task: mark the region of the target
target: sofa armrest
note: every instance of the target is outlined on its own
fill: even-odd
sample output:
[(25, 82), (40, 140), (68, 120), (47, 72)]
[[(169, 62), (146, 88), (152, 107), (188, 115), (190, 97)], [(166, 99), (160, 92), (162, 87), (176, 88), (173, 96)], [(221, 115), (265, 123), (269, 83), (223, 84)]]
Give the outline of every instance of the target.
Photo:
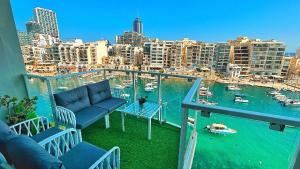
[(107, 168), (120, 169), (120, 148), (116, 146), (115, 146), (106, 153), (100, 158), (90, 167), (88, 168), (90, 169), (103, 168), (106, 164), (106, 166), (109, 165), (112, 166)]
[(46, 130), (50, 127), (48, 119), (45, 117), (39, 116), (41, 117), (38, 117), (31, 119), (15, 124), (11, 126), (10, 127), (11, 130), (15, 132), (15, 133), (19, 135), (23, 134), (28, 136), (31, 137), (37, 134)]
[(44, 149), (57, 158), (63, 155), (74, 147), (81, 142), (80, 136), (78, 132), (75, 129), (71, 128), (62, 131), (56, 134), (51, 136), (44, 140), (38, 143), (44, 148)]
[(57, 105), (56, 110), (53, 115), (54, 120), (58, 125), (62, 125), (70, 128), (76, 128), (76, 118), (74, 112), (73, 112), (70, 110), (66, 108), (59, 106), (58, 107)]

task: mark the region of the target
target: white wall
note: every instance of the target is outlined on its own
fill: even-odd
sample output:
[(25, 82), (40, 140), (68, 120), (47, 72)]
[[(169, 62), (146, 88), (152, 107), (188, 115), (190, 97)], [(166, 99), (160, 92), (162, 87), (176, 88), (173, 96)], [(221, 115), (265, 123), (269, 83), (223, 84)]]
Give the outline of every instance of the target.
[[(25, 86), (24, 81), (21, 75), (25, 73), (25, 67), (21, 53), (20, 45), (18, 40), (16, 28), (12, 12), (11, 6), (9, 0), (1, 0), (0, 3), (0, 74), (1, 72), (0, 79), (0, 95), (6, 95), (21, 97), (26, 97), (27, 95)], [(0, 119), (3, 119), (5, 116), (4, 111), (0, 108)]]

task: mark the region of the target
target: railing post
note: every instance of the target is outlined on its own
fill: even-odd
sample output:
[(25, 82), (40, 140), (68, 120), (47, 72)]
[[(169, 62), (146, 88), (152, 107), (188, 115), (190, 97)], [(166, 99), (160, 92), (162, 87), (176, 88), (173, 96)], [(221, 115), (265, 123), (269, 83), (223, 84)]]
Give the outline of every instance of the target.
[(28, 82), (29, 80), (27, 75), (25, 74), (24, 73), (23, 77), (26, 90), (27, 96), (30, 97), (32, 97), (30, 95)]
[(103, 69), (103, 77), (106, 81), (106, 69)]
[(182, 113), (182, 119), (180, 135), (180, 143), (179, 147), (178, 164), (178, 169), (183, 169), (184, 156), (185, 152), (186, 139), (187, 131), (187, 126), (188, 114), (188, 110), (187, 108), (183, 108)]
[(53, 94), (54, 94), (53, 91), (52, 84), (51, 86), (51, 82), (47, 77), (45, 80), (47, 87), (49, 98), (52, 112), (52, 116), (56, 110), (55, 108), (56, 106)]
[(161, 74), (158, 74), (157, 84), (158, 86), (157, 85), (158, 89), (157, 91), (159, 93), (157, 94), (158, 96), (158, 103), (160, 106), (162, 102), (161, 95)]
[(133, 93), (133, 103), (137, 102), (136, 101), (136, 85), (135, 76), (134, 72), (132, 72), (132, 76), (133, 90), (134, 90)]
[(300, 140), (296, 149), (296, 151), (294, 155), (294, 157), (292, 161), (292, 163), (290, 167), (290, 169), (300, 169)]

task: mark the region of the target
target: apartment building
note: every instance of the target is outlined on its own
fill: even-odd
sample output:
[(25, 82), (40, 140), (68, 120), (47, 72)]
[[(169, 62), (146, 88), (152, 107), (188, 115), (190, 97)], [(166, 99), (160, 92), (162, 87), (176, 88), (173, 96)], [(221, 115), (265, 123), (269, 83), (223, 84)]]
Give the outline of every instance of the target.
[(201, 52), (200, 57), (198, 63), (201, 67), (209, 68), (211, 71), (213, 67), (213, 60), (214, 56), (215, 44), (213, 43), (201, 43)]
[(124, 32), (123, 35), (120, 35), (116, 36), (116, 40), (115, 38), (116, 44), (129, 44), (133, 46), (137, 46), (142, 47), (145, 42), (149, 41), (149, 39), (145, 37), (144, 36), (142, 33), (137, 32), (133, 32), (127, 31), (128, 32)]
[(216, 43), (214, 51), (213, 64), (213, 69), (217, 71), (222, 73), (226, 72), (227, 67), (230, 62), (230, 59), (231, 45), (227, 43)]
[(281, 74), (279, 74), (283, 77), (287, 77), (289, 75), (290, 71), (291, 62), (293, 57), (283, 57), (281, 70)]
[(194, 67), (199, 65), (200, 64), (199, 60), (200, 62), (201, 51), (202, 47), (202, 43), (201, 42), (197, 42), (192, 44), (191, 44), (187, 46), (186, 47), (186, 66), (189, 67)]
[(251, 74), (267, 76), (276, 75), (278, 76), (281, 75), (282, 63), (284, 56), (285, 49), (285, 45), (281, 42), (278, 42), (274, 40), (266, 41), (262, 41), (258, 39), (256, 39), (251, 41), (249, 55), (250, 53), (250, 62), (251, 66), (250, 71)]
[(23, 32), (19, 31), (17, 33), (19, 40), (20, 46), (29, 45), (33, 44), (32, 43), (32, 38), (27, 32)]
[(249, 51), (250, 45), (250, 39), (246, 37), (239, 37), (235, 40), (231, 41), (229, 41), (229, 44), (233, 46), (233, 52), (230, 59), (231, 59), (231, 63), (234, 64), (239, 65), (237, 66), (241, 67), (241, 72), (239, 73), (243, 76), (247, 76), (249, 74), (250, 70), (250, 55)]

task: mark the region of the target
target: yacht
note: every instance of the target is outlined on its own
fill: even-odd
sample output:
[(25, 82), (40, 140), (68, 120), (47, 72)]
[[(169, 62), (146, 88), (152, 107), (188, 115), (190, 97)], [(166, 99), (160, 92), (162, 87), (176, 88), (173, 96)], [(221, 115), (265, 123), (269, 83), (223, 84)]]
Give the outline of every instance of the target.
[(235, 97), (234, 101), (240, 103), (248, 103), (249, 101), (250, 100), (244, 99), (241, 97)]
[(300, 107), (300, 101), (298, 100), (289, 100), (285, 102), (284, 101), (284, 106), (298, 107)]
[(143, 89), (147, 92), (151, 92), (155, 89), (154, 88), (152, 83), (148, 83), (145, 85), (145, 89)]
[(229, 85), (228, 87), (227, 85), (227, 90), (233, 91), (237, 91), (242, 90), (238, 87), (233, 85)]
[(224, 135), (233, 134), (237, 133), (237, 131), (233, 129), (229, 128), (226, 125), (222, 124), (214, 123), (211, 125), (207, 125), (205, 128), (210, 132), (216, 134), (220, 134)]
[(288, 99), (285, 95), (279, 94), (274, 96), (273, 95), (273, 99), (274, 99), (280, 102), (284, 102)]

